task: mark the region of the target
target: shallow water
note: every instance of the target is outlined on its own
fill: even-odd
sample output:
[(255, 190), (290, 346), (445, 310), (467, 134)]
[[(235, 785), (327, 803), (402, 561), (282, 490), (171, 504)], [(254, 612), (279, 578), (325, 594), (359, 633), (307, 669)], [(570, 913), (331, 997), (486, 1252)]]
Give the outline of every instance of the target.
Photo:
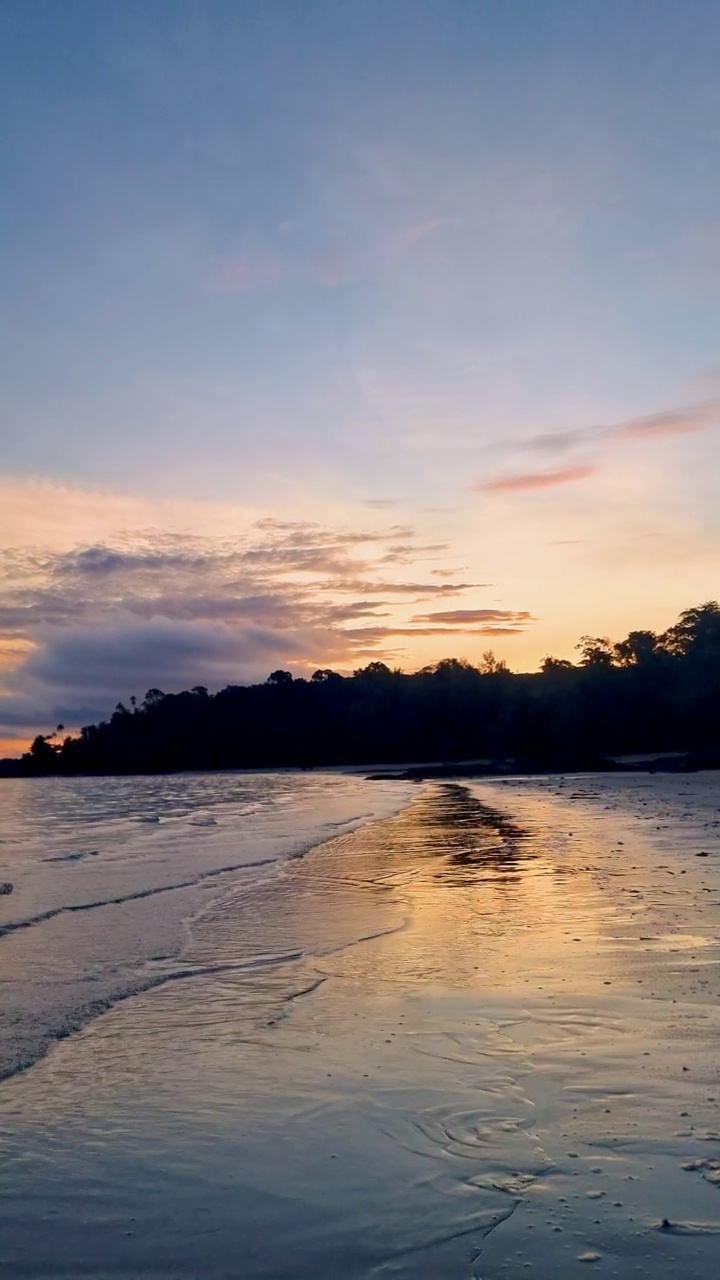
[[(404, 811), (335, 837), (305, 856), (274, 863), (270, 874), (217, 881), (188, 922), (174, 981), (124, 1000), (0, 1089), (4, 1185), (0, 1263), (7, 1276), (220, 1277), (533, 1277), (556, 1280), (588, 1274), (713, 1279), (720, 1247), (719, 1131), (720, 786), (714, 774), (687, 778), (591, 778), (424, 786)], [(0, 939), (1, 950), (35, 930)]]
[[(4, 986), (0, 1027), (0, 1079), (30, 1065), (54, 1043), (127, 996), (186, 974), (187, 921), (227, 891), (261, 892), (260, 885), (273, 878), (284, 859), (297, 856), (339, 830), (347, 830), (400, 807), (410, 788), (398, 791), (390, 784), (368, 784), (349, 775), (273, 773), (263, 774), (195, 774), (138, 778), (32, 779), (0, 782), (0, 880), (13, 890), (0, 897), (0, 972)], [(219, 957), (210, 953), (207, 964), (219, 963)]]

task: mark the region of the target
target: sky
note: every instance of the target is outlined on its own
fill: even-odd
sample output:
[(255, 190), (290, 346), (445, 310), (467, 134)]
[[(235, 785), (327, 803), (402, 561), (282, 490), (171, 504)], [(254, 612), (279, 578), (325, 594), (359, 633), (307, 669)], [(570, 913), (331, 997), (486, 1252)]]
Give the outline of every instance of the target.
[(449, 655), (476, 661), (490, 648), (514, 670), (535, 670), (545, 655), (574, 658), (578, 637), (668, 627), (683, 608), (720, 595), (720, 7), (706, 0), (227, 0), (94, 1), (0, 0), (0, 94), (5, 122), (0, 249), (3, 401), (0, 431), (0, 754), (19, 751), (35, 733), (95, 722), (133, 694), (261, 680), (278, 667), (306, 676), (320, 666), (348, 672), (377, 659), (409, 671)]

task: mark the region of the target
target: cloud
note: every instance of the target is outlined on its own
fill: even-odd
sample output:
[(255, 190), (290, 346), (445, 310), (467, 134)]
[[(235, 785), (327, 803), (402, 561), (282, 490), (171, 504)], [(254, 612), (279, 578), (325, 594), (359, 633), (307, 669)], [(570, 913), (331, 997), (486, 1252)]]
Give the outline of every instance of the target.
[(710, 429), (720, 424), (720, 399), (710, 399), (611, 424), (589, 426), (565, 431), (536, 434), (509, 446), (512, 452), (554, 458), (579, 450), (586, 456), (584, 461), (550, 470), (524, 471), (491, 477), (477, 482), (473, 487), (477, 492), (506, 493), (538, 490), (576, 482), (588, 478), (598, 470), (597, 461), (587, 461), (588, 456), (595, 459), (611, 446), (685, 435)]
[(401, 544), (389, 547), (387, 551), (381, 558), (380, 564), (408, 564), (416, 561), (421, 557), (433, 556), (447, 552), (450, 544), (444, 543), (417, 545), (417, 546)]
[(417, 224), (406, 227), (397, 232), (393, 240), (395, 247), (402, 249), (411, 245), (431, 234), (450, 225), (453, 220), (447, 217), (433, 217), (425, 220)]
[(54, 573), (58, 576), (82, 576), (103, 577), (140, 570), (168, 572), (179, 569), (206, 569), (212, 561), (212, 557), (183, 550), (173, 551), (155, 550), (151, 548), (141, 548), (133, 553), (104, 545), (94, 545), (59, 556), (55, 562)]
[(720, 424), (720, 400), (711, 400), (626, 421), (605, 429), (608, 437), (616, 439), (642, 439), (689, 434), (705, 430)]
[(548, 471), (518, 473), (477, 482), (473, 487), (477, 492), (500, 493), (539, 490), (573, 483), (587, 478), (596, 473), (597, 468), (589, 463)]
[(188, 681), (197, 682), (204, 670), (207, 683), (266, 673), (268, 662), (300, 655), (300, 639), (281, 631), (249, 625), (239, 628), (201, 622), (180, 622), (161, 619), (139, 622), (129, 619), (115, 625), (46, 634), (46, 643), (33, 653), (24, 666), (23, 681), (27, 687), (39, 684), (50, 686), (55, 696), (81, 693), (84, 698), (106, 699), (108, 689), (113, 687), (123, 696), (154, 686), (176, 689), (186, 687)]
[(511, 448), (524, 452), (555, 455), (579, 448), (597, 448), (614, 441), (634, 441), (684, 435), (710, 429), (720, 424), (720, 399), (710, 399), (611, 424), (589, 426), (558, 432), (540, 433), (515, 443)]
[(375, 645), (396, 637), (416, 638), (420, 637), (465, 636), (485, 636), (510, 637), (522, 634), (525, 629), (523, 626), (506, 626), (490, 623), (483, 626), (448, 626), (432, 625), (422, 626), (416, 625), (408, 627), (397, 626), (356, 628), (345, 633), (357, 641), (361, 640), (368, 644)]
[(476, 624), (489, 625), (507, 624), (516, 627), (523, 627), (529, 622), (533, 621), (532, 615), (526, 611), (512, 611), (492, 609), (459, 609), (447, 611), (435, 612), (413, 617), (413, 622), (426, 623), (439, 623), (462, 627), (471, 626)]
[(232, 682), (245, 683), (264, 679), (273, 667), (300, 663), (313, 643), (337, 656), (344, 646), (330, 634), (311, 637), (302, 633), (256, 626), (251, 623), (230, 626), (202, 621), (181, 622), (160, 618), (143, 621), (125, 617), (110, 625), (76, 628), (47, 628), (37, 648), (16, 672), (12, 695), (0, 696), (0, 719), (10, 729), (24, 729), (28, 736), (37, 729), (44, 731), (59, 722), (72, 727), (106, 718), (119, 699), (143, 695), (148, 688), (159, 687), (168, 693), (201, 683), (216, 688)]
[[(227, 539), (154, 534), (55, 553), (29, 548), (0, 551), (0, 625), (3, 629), (76, 624), (105, 612), (188, 619), (193, 617), (220, 620), (249, 617), (265, 625), (324, 625), (329, 610), (333, 619), (376, 610), (379, 600), (371, 604), (366, 596), (451, 596), (474, 588), (479, 584), (456, 581), (397, 580), (391, 570), (411, 560), (445, 551), (445, 544), (395, 543), (394, 538), (414, 536), (406, 526), (393, 526), (383, 532), (327, 529), (314, 524), (259, 521), (246, 537)], [(349, 595), (363, 598), (341, 603)]]
[(236, 536), (196, 536), (159, 531), (120, 536), (60, 550), (29, 546), (0, 551), (0, 724), (43, 732), (60, 720), (70, 727), (107, 717), (117, 701), (155, 685), (169, 692), (201, 682), (214, 689), (226, 683), (263, 679), (274, 666), (289, 666), (299, 675), (331, 664), (347, 670), (366, 658), (382, 656), (394, 637), (461, 634), (468, 624), (501, 627), (511, 615), (494, 610), (476, 612), (452, 628), (422, 618), (406, 621), (402, 610), (408, 603), (457, 598), (483, 584), (451, 578), (402, 576), (402, 565), (446, 554), (446, 543), (423, 543), (410, 525), (392, 524), (384, 529), (334, 528), (315, 523), (264, 518)]
[(400, 582), (380, 581), (376, 582), (357, 580), (338, 584), (336, 589), (340, 591), (350, 591), (367, 595), (383, 594), (388, 595), (409, 595), (422, 597), (443, 596), (452, 596), (465, 591), (486, 588), (492, 584), (480, 583), (448, 581), (441, 583), (429, 583), (420, 581)]
[(371, 509), (382, 510), (389, 509), (401, 505), (401, 499), (373, 498), (375, 499), (363, 499), (363, 505)]
[(100, 544), (109, 540), (116, 544), (119, 530), (144, 530), (151, 528), (155, 537), (159, 528), (186, 531), (193, 528), (198, 534), (221, 536), (245, 530), (262, 512), (244, 504), (195, 499), (121, 494), (112, 490), (63, 483), (45, 478), (0, 475), (0, 548), (10, 549), (36, 546), (57, 551), (75, 546)]

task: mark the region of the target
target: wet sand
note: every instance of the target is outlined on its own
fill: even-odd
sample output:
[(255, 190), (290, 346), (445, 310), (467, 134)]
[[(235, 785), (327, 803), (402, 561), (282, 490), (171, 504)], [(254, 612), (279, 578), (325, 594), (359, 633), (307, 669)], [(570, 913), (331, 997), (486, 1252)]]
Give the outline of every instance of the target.
[(289, 861), (262, 885), (227, 887), (190, 922), (183, 958), (189, 976), (126, 1000), (0, 1089), (3, 1165), (0, 1254), (3, 1276), (182, 1277), (437, 1277), (570, 1279), (590, 1274), (714, 1280), (720, 1275), (720, 778), (709, 774), (683, 778), (640, 776), (423, 785), (412, 807)]

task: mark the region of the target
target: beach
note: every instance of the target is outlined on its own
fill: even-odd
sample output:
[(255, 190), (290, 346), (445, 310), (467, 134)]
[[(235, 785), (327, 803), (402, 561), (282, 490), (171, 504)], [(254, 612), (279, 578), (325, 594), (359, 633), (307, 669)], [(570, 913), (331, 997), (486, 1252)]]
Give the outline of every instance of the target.
[(0, 1264), (8, 1277), (153, 1277), (440, 1277), (563, 1280), (587, 1274), (715, 1280), (720, 1246), (720, 774), (608, 775), (409, 784), (321, 774), (189, 778), (22, 782), (34, 816), (33, 857), (19, 876), (11, 841), (2, 846), (2, 878), (15, 886), (1, 903), (6, 1077), (0, 1088), (3, 1175)]

